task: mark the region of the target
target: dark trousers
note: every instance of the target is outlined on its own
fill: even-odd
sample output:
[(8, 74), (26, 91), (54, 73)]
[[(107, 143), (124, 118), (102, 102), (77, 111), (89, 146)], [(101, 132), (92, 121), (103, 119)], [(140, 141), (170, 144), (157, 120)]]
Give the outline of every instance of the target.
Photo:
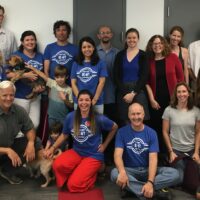
[[(116, 123), (118, 124), (119, 118), (118, 120), (117, 112), (117, 108), (115, 103), (110, 103), (112, 104), (104, 104), (104, 115), (108, 117), (108, 118), (112, 120)], [(114, 137), (109, 144), (104, 153), (105, 157), (105, 162), (106, 164), (110, 164), (113, 163), (114, 157), (113, 159), (114, 155), (115, 139), (115, 137)], [(104, 131), (103, 134), (103, 139), (104, 141), (107, 136), (108, 132)]]
[[(10, 148), (16, 152), (22, 161), (22, 163), (25, 163), (27, 158), (23, 157), (28, 141), (26, 137), (15, 138), (13, 145)], [(10, 173), (15, 174), (19, 167), (14, 167), (10, 158), (6, 155), (0, 155), (0, 168), (9, 172)], [(37, 151), (42, 148), (41, 142), (39, 138), (37, 138), (35, 144), (35, 150)]]

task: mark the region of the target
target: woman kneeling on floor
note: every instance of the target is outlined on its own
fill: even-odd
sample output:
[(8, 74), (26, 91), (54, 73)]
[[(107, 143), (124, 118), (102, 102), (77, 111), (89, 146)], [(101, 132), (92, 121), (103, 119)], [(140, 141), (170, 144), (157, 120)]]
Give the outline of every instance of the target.
[[(117, 129), (117, 125), (106, 117), (102, 115), (94, 113), (92, 105), (92, 96), (88, 90), (81, 90), (78, 95), (78, 107), (76, 111), (69, 113), (65, 119), (62, 133), (54, 145), (50, 149), (45, 152), (45, 157), (51, 157), (56, 149), (68, 138), (71, 133), (73, 140), (73, 148), (66, 151), (56, 158), (53, 164), (53, 168), (56, 178), (58, 188), (65, 187), (65, 185), (70, 192), (84, 192), (94, 187), (98, 171), (101, 167), (104, 158), (103, 153), (109, 143), (113, 137)], [(102, 144), (101, 136), (102, 130), (109, 131), (108, 136)]]

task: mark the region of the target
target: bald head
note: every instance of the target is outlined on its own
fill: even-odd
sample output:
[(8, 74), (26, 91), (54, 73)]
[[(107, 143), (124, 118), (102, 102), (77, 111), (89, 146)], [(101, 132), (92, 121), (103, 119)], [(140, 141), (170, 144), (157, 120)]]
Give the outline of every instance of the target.
[(143, 127), (144, 114), (145, 116), (144, 111), (144, 109), (142, 105), (138, 103), (134, 103), (130, 105), (129, 108), (128, 113), (128, 117), (131, 123), (131, 127), (132, 125), (133, 129), (138, 130), (142, 130), (144, 126)]
[(132, 103), (129, 107), (129, 112), (136, 111), (138, 111), (144, 114), (144, 109), (142, 105), (138, 103)]

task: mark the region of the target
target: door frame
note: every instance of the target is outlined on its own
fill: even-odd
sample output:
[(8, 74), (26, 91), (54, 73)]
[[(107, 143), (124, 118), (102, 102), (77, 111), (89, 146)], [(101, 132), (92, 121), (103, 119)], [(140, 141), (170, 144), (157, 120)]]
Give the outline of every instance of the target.
[(169, 7), (169, 0), (164, 0), (164, 36), (168, 36), (168, 29), (169, 29), (168, 25), (168, 21)]
[[(126, 4), (126, 0), (123, 0), (122, 3), (122, 10), (125, 11), (124, 13), (123, 11), (122, 18), (122, 27), (121, 38), (120, 38), (123, 46), (124, 37), (126, 29)], [(76, 30), (77, 24), (78, 24), (77, 22), (78, 18), (76, 12), (77, 14), (77, 10), (78, 0), (73, 0), (73, 29)], [(78, 44), (77, 33), (78, 32), (74, 31), (73, 32), (73, 42), (74, 44)], [(81, 0), (83, 1), (85, 0)]]

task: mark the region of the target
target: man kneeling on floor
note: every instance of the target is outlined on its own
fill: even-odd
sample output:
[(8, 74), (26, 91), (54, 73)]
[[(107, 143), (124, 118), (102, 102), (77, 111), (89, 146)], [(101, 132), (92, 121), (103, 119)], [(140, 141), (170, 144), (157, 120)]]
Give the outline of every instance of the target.
[[(16, 89), (13, 83), (9, 81), (0, 82), (0, 177), (4, 178), (11, 184), (18, 184), (23, 183), (21, 179), (15, 176), (17, 170), (25, 161), (29, 162), (35, 159), (35, 152), (36, 151), (42, 148), (41, 141), (37, 140), (36, 142), (36, 135), (34, 130), (34, 126), (31, 120), (25, 110), (20, 106), (13, 104)], [(20, 130), (27, 137), (15, 138)]]
[(168, 167), (157, 167), (157, 154), (159, 150), (157, 135), (155, 131), (143, 123), (144, 115), (144, 111), (143, 106), (137, 103), (134, 103), (129, 106), (128, 116), (131, 124), (125, 126), (118, 130), (116, 138), (114, 158), (116, 166), (111, 173), (111, 180), (117, 183), (124, 191), (128, 191), (134, 193), (140, 200), (150, 199), (156, 196), (162, 196), (162, 199), (168, 199), (169, 191), (164, 194), (162, 192), (164, 188), (178, 184), (179, 178), (179, 172), (175, 169)]

